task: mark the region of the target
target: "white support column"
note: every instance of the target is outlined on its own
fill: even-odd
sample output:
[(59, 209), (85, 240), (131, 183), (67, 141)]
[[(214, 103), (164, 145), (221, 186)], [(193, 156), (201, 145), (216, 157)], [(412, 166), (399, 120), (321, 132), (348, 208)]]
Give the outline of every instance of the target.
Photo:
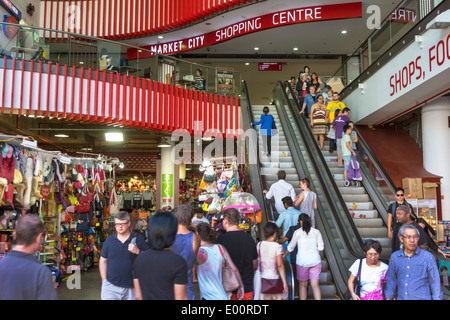
[[(178, 172), (175, 176), (175, 164), (172, 158), (172, 150), (174, 146), (173, 142), (170, 141), (171, 147), (167, 148), (161, 148), (161, 197), (159, 200), (161, 209), (166, 210), (170, 210), (174, 208), (175, 204), (175, 178), (179, 179), (178, 178), (179, 176)], [(176, 183), (178, 183), (177, 179)]]
[(450, 96), (445, 96), (437, 99), (426, 105), (422, 110), (422, 127), (423, 149), (423, 158), (424, 168), (430, 173), (441, 176), (441, 193), (443, 197), (442, 204), (442, 220), (450, 220), (450, 129), (449, 125), (450, 111)]

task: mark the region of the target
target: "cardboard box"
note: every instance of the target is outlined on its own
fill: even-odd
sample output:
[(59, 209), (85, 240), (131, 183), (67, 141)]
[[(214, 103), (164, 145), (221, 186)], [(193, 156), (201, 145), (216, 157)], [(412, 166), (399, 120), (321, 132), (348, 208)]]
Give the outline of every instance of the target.
[(107, 70), (107, 57), (103, 57), (99, 59), (99, 71), (102, 71)]
[(423, 185), (423, 198), (426, 199), (437, 199), (437, 187), (438, 187), (437, 183), (427, 182), (425, 182), (421, 185)]
[(402, 180), (402, 186), (405, 191), (405, 194), (411, 194), (414, 199), (423, 199), (423, 192), (422, 179), (420, 178), (405, 178), (403, 179)]

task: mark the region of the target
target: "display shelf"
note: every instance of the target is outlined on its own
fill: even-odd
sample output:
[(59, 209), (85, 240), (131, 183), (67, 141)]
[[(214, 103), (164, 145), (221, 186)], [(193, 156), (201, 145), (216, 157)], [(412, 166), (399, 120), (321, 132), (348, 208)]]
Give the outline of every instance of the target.
[(434, 241), (438, 241), (437, 231), (438, 227), (437, 212), (437, 200), (433, 199), (407, 199), (408, 203), (412, 205), (415, 213), (418, 218), (422, 218), (432, 227), (436, 234), (435, 235), (431, 235)]

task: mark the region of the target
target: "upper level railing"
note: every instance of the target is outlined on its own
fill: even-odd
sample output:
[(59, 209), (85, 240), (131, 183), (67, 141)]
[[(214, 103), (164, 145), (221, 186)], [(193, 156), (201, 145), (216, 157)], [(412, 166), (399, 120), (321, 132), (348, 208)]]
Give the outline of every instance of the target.
[[(205, 93), (217, 94), (236, 98), (241, 92), (241, 74), (230, 69), (207, 66), (156, 53), (149, 50), (115, 41), (44, 28), (0, 22), (1, 29), (5, 36), (0, 38), (0, 58), (6, 57), (11, 58), (57, 63), (71, 67), (113, 72), (132, 76), (136, 78), (152, 80), (157, 82), (181, 87), (185, 89), (194, 89), (196, 70), (199, 69), (202, 73), (204, 89)], [(49, 32), (60, 35), (51, 39), (44, 37), (45, 32)], [(136, 58), (128, 59), (128, 51), (137, 51)], [(146, 55), (145, 59), (138, 57), (141, 53)]]
[[(126, 39), (152, 35), (172, 31), (185, 27), (235, 8), (257, 2), (252, 0), (128, 0), (41, 0), (41, 14), (42, 18), (41, 27), (52, 29), (113, 40)], [(66, 37), (66, 34), (60, 33), (53, 34), (49, 32), (45, 36), (56, 38)]]
[[(396, 8), (362, 44), (353, 54), (349, 56), (343, 64), (327, 82), (335, 91), (341, 92), (341, 100), (347, 95), (346, 88), (351, 90), (358, 87), (358, 85), (349, 87), (354, 81), (365, 75), (370, 76), (373, 67), (380, 67), (386, 62), (399, 52), (408, 44), (404, 37), (406, 35), (427, 17), (438, 8), (444, 6), (446, 2), (448, 7), (448, 1), (438, 0), (433, 1), (429, 0), (403, 0)], [(413, 37), (407, 41), (414, 41)]]

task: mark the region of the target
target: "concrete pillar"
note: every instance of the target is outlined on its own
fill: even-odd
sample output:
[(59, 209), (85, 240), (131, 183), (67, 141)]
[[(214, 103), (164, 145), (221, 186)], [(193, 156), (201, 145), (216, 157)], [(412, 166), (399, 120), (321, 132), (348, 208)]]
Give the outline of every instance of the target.
[(436, 99), (427, 104), (422, 110), (422, 128), (423, 150), (423, 158), (424, 168), (431, 173), (442, 177), (441, 182), (441, 193), (443, 198), (442, 203), (442, 220), (450, 220), (450, 119), (450, 96), (445, 96)]

